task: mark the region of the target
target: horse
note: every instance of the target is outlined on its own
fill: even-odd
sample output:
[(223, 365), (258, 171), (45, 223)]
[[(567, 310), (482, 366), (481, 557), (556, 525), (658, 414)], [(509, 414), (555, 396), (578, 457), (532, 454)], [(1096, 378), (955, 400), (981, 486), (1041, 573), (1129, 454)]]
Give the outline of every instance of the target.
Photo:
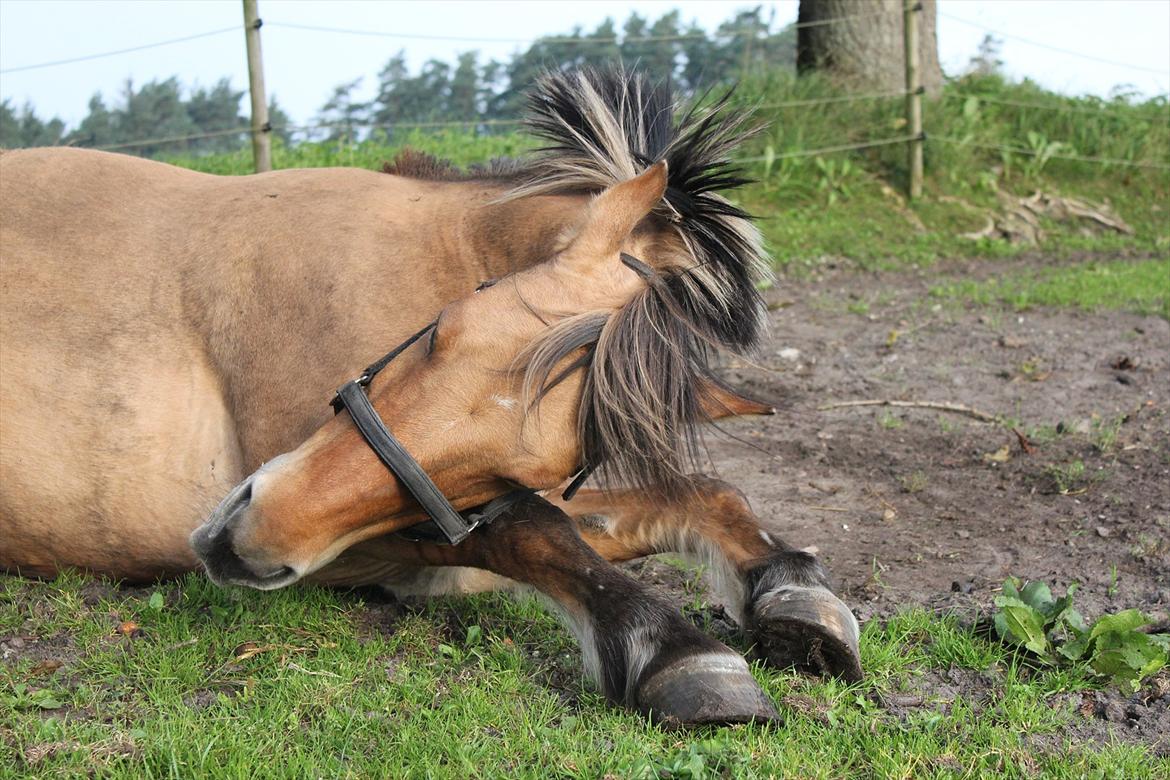
[[(729, 155), (756, 128), (725, 99), (682, 111), (668, 87), (619, 68), (548, 73), (538, 81), (529, 100), (528, 126), (546, 145), (523, 159), (462, 171), (424, 154), (404, 152), (381, 172), (351, 169), (282, 170), (244, 177), (218, 177), (128, 156), (68, 148), (0, 152), (0, 568), (21, 575), (50, 576), (68, 567), (135, 582), (202, 569), (216, 582), (271, 590), (304, 580), (338, 586), (379, 585), (404, 598), (523, 586), (540, 592), (562, 614), (581, 645), (585, 669), (607, 698), (665, 723), (736, 723), (778, 717), (741, 654), (699, 631), (658, 594), (614, 565), (667, 550), (704, 560), (720, 597), (768, 664), (860, 680), (857, 620), (834, 594), (822, 563), (767, 531), (734, 486), (696, 473), (702, 425), (722, 417), (775, 411), (721, 383), (711, 366), (717, 353), (750, 354), (765, 333), (760, 283), (770, 271), (760, 236), (748, 215), (722, 194), (745, 182)], [(522, 485), (533, 490), (457, 545), (408, 534), (427, 513), (365, 443), (349, 414), (332, 414), (328, 402), (338, 383), (430, 321), (367, 386), (373, 410), (456, 510), (478, 507)], [(596, 484), (568, 500), (552, 491), (586, 472)]]

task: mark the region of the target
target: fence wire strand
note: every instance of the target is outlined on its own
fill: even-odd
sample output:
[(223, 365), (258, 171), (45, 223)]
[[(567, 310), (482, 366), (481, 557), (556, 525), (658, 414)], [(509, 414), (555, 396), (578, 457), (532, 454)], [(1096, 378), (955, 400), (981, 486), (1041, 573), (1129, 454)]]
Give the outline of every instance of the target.
[[(534, 38), (522, 38), (448, 35), (368, 30), (304, 24), (274, 20), (265, 22), (266, 26), (304, 31), (413, 40), (448, 41), (467, 43), (502, 43), (525, 44), (544, 43), (567, 44), (610, 44), (668, 42), (715, 38), (736, 38), (755, 35), (756, 31), (721, 33), (716, 32), (709, 35), (705, 32), (687, 34), (656, 36), (615, 36), (593, 37), (542, 36)], [(795, 22), (785, 28), (797, 29), (824, 26), (848, 20), (860, 19), (891, 15), (887, 10), (844, 15), (828, 19), (805, 22)]]
[(832, 104), (891, 98), (904, 97), (911, 93), (905, 90), (863, 94), (846, 95), (828, 98), (822, 98), (802, 99), (763, 104), (753, 107), (759, 110), (782, 108), (811, 106), (825, 104)]
[[(803, 150), (773, 155), (771, 159), (776, 160), (824, 155), (909, 142), (918, 139), (918, 136), (909, 135), (896, 137), (813, 149)], [(762, 162), (767, 160), (768, 156), (754, 156), (756, 157), (738, 158), (735, 162), (744, 163)]]
[(98, 53), (59, 60), (0, 69), (0, 74), (6, 74), (81, 62), (124, 54), (220, 35), (229, 32), (238, 32), (241, 28), (240, 24), (230, 27), (158, 42), (105, 52)]
[(1096, 62), (1129, 69), (1148, 72), (1163, 76), (1170, 77), (1170, 68), (1152, 68), (1147, 66), (1125, 63), (1051, 45), (1008, 33), (988, 27), (982, 24), (958, 17), (940, 10), (936, 14), (941, 17), (967, 25), (1004, 38), (1040, 48)]
[[(1113, 165), (1153, 169), (1170, 170), (1170, 164), (1126, 160), (1114, 158), (1107, 158), (1073, 154), (1053, 153), (1045, 153), (1049, 159), (1061, 159), (1105, 165)], [(1042, 152), (1026, 148), (984, 143), (941, 136), (928, 135), (926, 139), (929, 143), (936, 141), (959, 146), (965, 146), (1031, 156), (1035, 156)]]
[[(958, 92), (944, 95), (943, 99), (973, 98), (982, 102), (999, 105), (1072, 113), (1078, 113), (1090, 115), (1123, 117), (1123, 113), (1107, 106), (1092, 108), (1076, 106), (1067, 106), (996, 98), (977, 93)], [(1162, 121), (1170, 122), (1170, 111), (1168, 111)]]
[[(452, 120), (382, 123), (362, 121), (356, 122), (326, 122), (322, 123), (277, 125), (271, 126), (266, 132), (308, 133), (315, 130), (330, 129), (381, 129), (385, 130), (427, 128), (511, 125), (523, 123), (522, 119), (473, 119), (471, 120)], [(90, 147), (99, 150), (106, 151), (158, 144), (175, 143), (242, 134), (251, 134), (255, 131), (249, 126), (237, 128), (149, 139)]]

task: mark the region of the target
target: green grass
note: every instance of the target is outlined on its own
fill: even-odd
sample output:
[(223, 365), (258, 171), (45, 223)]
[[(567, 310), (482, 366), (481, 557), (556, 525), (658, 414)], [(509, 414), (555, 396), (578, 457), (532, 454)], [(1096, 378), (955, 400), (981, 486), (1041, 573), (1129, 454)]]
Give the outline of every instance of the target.
[(1093, 262), (1064, 267), (1048, 268), (997, 277), (986, 281), (965, 281), (936, 286), (931, 291), (931, 296), (983, 305), (1002, 303), (1021, 310), (1036, 306), (1049, 306), (1079, 308), (1085, 310), (1112, 309), (1129, 310), (1144, 314), (1157, 314), (1170, 320), (1170, 259), (1152, 259), (1132, 262)]
[[(154, 607), (150, 591), (92, 591), (83, 578), (68, 575), (53, 583), (0, 578), (0, 633), (39, 637), (64, 664), (51, 672), (34, 657), (0, 665), (0, 777), (96, 775), (111, 777), (599, 777), (608, 773), (622, 777), (979, 777), (984, 775), (1070, 777), (1139, 777), (1170, 766), (1138, 745), (1079, 745), (1067, 729), (1080, 718), (1070, 701), (1053, 694), (1089, 688), (1092, 682), (1080, 671), (1038, 672), (1016, 664), (1002, 646), (982, 640), (950, 619), (913, 611), (865, 628), (861, 643), (868, 680), (853, 686), (756, 668), (759, 681), (780, 704), (785, 725), (667, 732), (647, 724), (643, 718), (608, 705), (579, 679), (579, 653), (566, 632), (533, 601), (492, 596), (432, 601), (390, 625), (371, 626), (371, 611), (356, 596), (304, 586), (271, 593), (218, 589), (196, 574), (158, 588)], [(988, 686), (978, 699), (954, 698), (930, 683), (938, 674), (984, 674)], [(144, 634), (133, 639), (114, 632), (125, 619), (138, 622)], [(897, 711), (880, 706), (900, 696), (922, 696)]]

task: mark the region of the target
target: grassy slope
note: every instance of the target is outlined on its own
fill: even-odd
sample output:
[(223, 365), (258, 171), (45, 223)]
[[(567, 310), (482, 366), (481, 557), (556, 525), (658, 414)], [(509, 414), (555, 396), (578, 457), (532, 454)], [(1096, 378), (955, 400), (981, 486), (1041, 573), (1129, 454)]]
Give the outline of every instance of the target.
[[(580, 682), (578, 653), (567, 634), (533, 603), (489, 597), (437, 601), (381, 630), (368, 626), (370, 611), (355, 597), (308, 588), (266, 594), (215, 589), (199, 576), (161, 587), (162, 609), (151, 609), (148, 592), (112, 593), (95, 602), (81, 579), (66, 577), (51, 585), (0, 577), (0, 633), (48, 638), (47, 658), (66, 661), (55, 671), (31, 659), (0, 664), (0, 776), (97, 774), (126, 777), (185, 776), (581, 776), (667, 772), (667, 776), (981, 776), (985, 774), (1132, 777), (1170, 771), (1141, 748), (1115, 744), (1096, 750), (1069, 744), (1074, 705), (1054, 693), (1080, 690), (1093, 684), (1079, 672), (1029, 674), (995, 646), (958, 627), (954, 620), (914, 612), (865, 628), (862, 653), (870, 678), (858, 687), (818, 682), (759, 669), (760, 682), (781, 702), (787, 721), (780, 729), (736, 728), (689, 734), (665, 733), (605, 704)], [(875, 268), (926, 265), (950, 256), (1008, 257), (1022, 250), (1004, 243), (958, 238), (984, 224), (976, 209), (994, 208), (997, 189), (1025, 195), (1036, 189), (1110, 202), (1135, 229), (1134, 236), (1084, 236), (1078, 228), (1050, 223), (1045, 255), (1057, 259), (1081, 250), (1138, 260), (1105, 260), (935, 290), (934, 295), (981, 304), (1124, 307), (1167, 314), (1170, 286), (1167, 172), (1051, 160), (1041, 168), (1028, 158), (938, 141), (927, 146), (927, 195), (911, 208), (901, 198), (904, 152), (899, 146), (813, 159), (779, 160), (787, 152), (900, 134), (898, 100), (761, 110), (772, 126), (744, 154), (777, 158), (750, 168), (760, 181), (737, 196), (756, 213), (781, 269), (797, 274), (828, 261)], [(1049, 140), (1069, 140), (1078, 154), (1170, 163), (1166, 101), (1135, 105), (1074, 101), (992, 79), (953, 86), (926, 110), (931, 135), (997, 145), (1042, 147)], [(531, 147), (524, 137), (416, 133), (395, 144), (307, 145), (276, 151), (276, 167), (346, 165), (376, 168), (405, 143), (466, 164)], [(874, 704), (950, 668), (988, 674), (987, 700), (928, 700), (899, 719)], [(780, 76), (743, 86), (762, 105), (831, 94), (825, 85)], [(180, 162), (211, 173), (247, 173), (249, 157), (243, 153)], [(969, 100), (968, 93), (1074, 109), (1058, 112)], [(131, 640), (112, 633), (125, 618), (142, 623), (145, 635)]]
[[(1064, 729), (1076, 716), (1074, 699), (1053, 694), (1087, 688), (1090, 682), (1077, 672), (1032, 672), (950, 620), (913, 612), (866, 627), (861, 646), (869, 680), (853, 687), (756, 669), (763, 686), (785, 706), (785, 725), (671, 733), (649, 726), (638, 716), (609, 707), (579, 681), (579, 653), (567, 633), (532, 600), (513, 601), (495, 596), (436, 601), (390, 625), (370, 625), (368, 609), (357, 597), (308, 587), (268, 593), (216, 589), (198, 575), (158, 588), (163, 603), (150, 606), (151, 591), (104, 591), (97, 599), (80, 578), (68, 576), (53, 584), (0, 579), (0, 633), (40, 636), (66, 664), (51, 672), (32, 659), (0, 667), (0, 777), (96, 773), (118, 777), (301, 777), (640, 776), (667, 769), (676, 777), (754, 776), (982, 776), (991, 771), (1014, 775), (1137, 777), (1170, 764), (1156, 762), (1142, 748), (1116, 744), (1098, 750), (1076, 745)], [(947, 670), (985, 674), (988, 698), (975, 701), (929, 692), (921, 704), (914, 698), (924, 679)], [(115, 636), (115, 626), (127, 619), (141, 624), (142, 637)], [(909, 702), (904, 716), (893, 716), (875, 701), (897, 701), (900, 694)]]

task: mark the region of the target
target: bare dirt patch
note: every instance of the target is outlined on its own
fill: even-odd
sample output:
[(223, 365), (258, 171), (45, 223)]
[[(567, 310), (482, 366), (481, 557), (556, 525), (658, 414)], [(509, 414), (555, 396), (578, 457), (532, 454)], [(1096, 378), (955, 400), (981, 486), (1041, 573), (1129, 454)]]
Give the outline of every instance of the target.
[[(890, 613), (905, 605), (985, 607), (1008, 574), (1057, 584), (1082, 583), (1078, 601), (1088, 615), (1136, 606), (1165, 622), (1170, 603), (1170, 323), (1158, 317), (1107, 311), (969, 309), (928, 298), (930, 285), (975, 274), (969, 265), (921, 273), (861, 274), (835, 271), (807, 283), (786, 282), (773, 292), (772, 335), (759, 366), (731, 365), (726, 378), (781, 407), (776, 417), (739, 420), (724, 427), (737, 438), (711, 437), (714, 468), (746, 492), (763, 521), (796, 546), (815, 546), (837, 579), (842, 593), (862, 618)], [(864, 407), (817, 411), (828, 403), (862, 399), (952, 402), (1008, 418), (1007, 427), (931, 409)]]

